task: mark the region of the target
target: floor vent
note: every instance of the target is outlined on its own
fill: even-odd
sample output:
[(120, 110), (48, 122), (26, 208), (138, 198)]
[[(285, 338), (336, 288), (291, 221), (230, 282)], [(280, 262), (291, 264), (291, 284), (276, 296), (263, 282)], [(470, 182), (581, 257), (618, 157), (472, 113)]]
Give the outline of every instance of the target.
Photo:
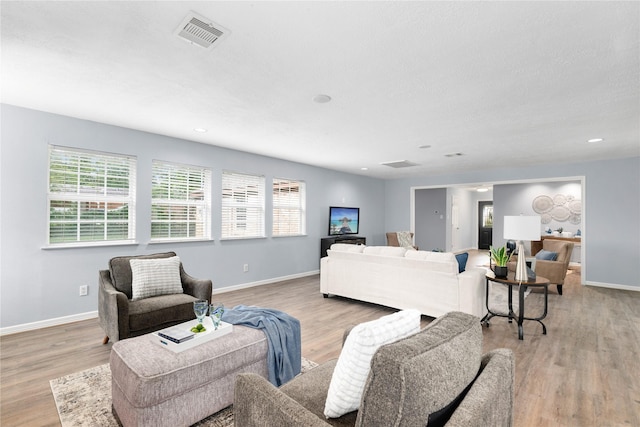
[(177, 36), (190, 43), (207, 49), (212, 48), (218, 45), (222, 39), (229, 35), (230, 31), (208, 19), (194, 12), (190, 12), (185, 18), (175, 32)]

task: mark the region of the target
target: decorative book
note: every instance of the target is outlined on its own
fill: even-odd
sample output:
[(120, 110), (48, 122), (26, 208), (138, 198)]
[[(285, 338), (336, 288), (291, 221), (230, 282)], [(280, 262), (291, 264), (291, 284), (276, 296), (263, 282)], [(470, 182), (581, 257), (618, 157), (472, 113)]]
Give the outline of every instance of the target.
[(157, 332), (158, 336), (169, 340), (173, 342), (178, 344), (186, 341), (191, 339), (196, 335), (194, 333), (184, 327), (184, 325), (178, 325), (176, 326), (170, 327)]

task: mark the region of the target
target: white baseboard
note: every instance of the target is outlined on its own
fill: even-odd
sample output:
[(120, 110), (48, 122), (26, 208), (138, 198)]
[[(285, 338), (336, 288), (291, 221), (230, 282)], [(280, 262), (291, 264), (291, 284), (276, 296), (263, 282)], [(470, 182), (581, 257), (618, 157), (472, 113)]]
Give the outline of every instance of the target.
[[(2, 328), (0, 328), (0, 336), (39, 329), (54, 326), (90, 319), (99, 317), (97, 311), (90, 312), (50, 319)], [(278, 282), (288, 280), (305, 277), (319, 274), (319, 270), (316, 270), (308, 272), (275, 278), (225, 287), (217, 289), (214, 288), (213, 294), (215, 295), (236, 290), (254, 287)]]
[(98, 317), (98, 311), (94, 311), (90, 312), (82, 313), (74, 315), (66, 316), (18, 325), (2, 328), (0, 328), (0, 336), (39, 329), (66, 324)]
[(308, 272), (302, 273), (275, 278), (235, 285), (219, 288), (216, 289), (214, 284), (213, 294), (215, 295), (237, 290), (249, 288), (258, 286), (265, 285), (288, 280), (310, 276), (319, 274), (319, 270), (315, 270)]
[(619, 290), (636, 291), (640, 291), (640, 287), (636, 286), (625, 285), (605, 283), (599, 282), (592, 282), (590, 281), (585, 283), (586, 286), (600, 287)]

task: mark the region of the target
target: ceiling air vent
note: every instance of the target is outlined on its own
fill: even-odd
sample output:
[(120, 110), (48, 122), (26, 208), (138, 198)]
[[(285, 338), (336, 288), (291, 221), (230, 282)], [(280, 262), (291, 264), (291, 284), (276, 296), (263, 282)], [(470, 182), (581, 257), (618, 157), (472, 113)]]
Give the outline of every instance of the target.
[(402, 161), (384, 162), (380, 164), (382, 165), (394, 168), (402, 168), (416, 166), (418, 165), (415, 163), (410, 162), (406, 160), (400, 160)]
[(191, 11), (176, 30), (175, 34), (179, 37), (193, 44), (206, 48), (212, 48), (218, 45), (222, 39), (229, 35), (230, 31), (215, 23), (209, 19)]

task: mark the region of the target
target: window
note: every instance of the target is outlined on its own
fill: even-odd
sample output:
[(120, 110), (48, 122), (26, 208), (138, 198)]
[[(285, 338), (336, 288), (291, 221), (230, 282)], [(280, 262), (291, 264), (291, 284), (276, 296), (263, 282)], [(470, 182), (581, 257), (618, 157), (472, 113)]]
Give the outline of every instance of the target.
[(48, 199), (49, 217), (48, 226), (49, 232), (48, 241), (49, 245), (64, 245), (85, 244), (91, 242), (111, 242), (124, 241), (129, 242), (135, 240), (135, 199), (136, 177), (136, 157), (104, 153), (53, 146), (49, 146), (49, 178)]
[(492, 228), (493, 224), (493, 205), (484, 205), (483, 210), (482, 217), (483, 227), (486, 228)]
[(151, 241), (166, 240), (190, 240), (211, 239), (211, 171), (206, 168), (176, 164), (154, 160), (152, 166)]
[(305, 184), (303, 181), (298, 181), (274, 178), (273, 183), (273, 226), (272, 230), (273, 236), (289, 236), (302, 235), (306, 233), (306, 207)]
[(248, 175), (224, 171), (222, 177), (222, 211), (221, 220), (222, 224), (221, 237), (227, 239), (264, 237), (264, 193), (265, 181), (264, 176)]

